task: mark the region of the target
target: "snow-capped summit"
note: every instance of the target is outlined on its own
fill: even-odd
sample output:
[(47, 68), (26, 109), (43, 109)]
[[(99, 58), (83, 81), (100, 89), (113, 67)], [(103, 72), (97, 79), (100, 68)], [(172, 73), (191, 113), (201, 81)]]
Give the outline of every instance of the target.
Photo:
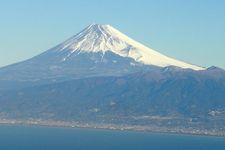
[(105, 53), (106, 51), (110, 51), (114, 53), (123, 57), (133, 58), (137, 62), (142, 63), (146, 65), (153, 65), (161, 67), (171, 66), (175, 66), (183, 68), (188, 68), (196, 70), (203, 70), (204, 68), (190, 64), (171, 58), (151, 49), (136, 41), (130, 38), (113, 27), (109, 25), (91, 24), (81, 32), (67, 40), (54, 49), (52, 50), (58, 52), (67, 51), (69, 54), (61, 60), (66, 61), (70, 57), (74, 55), (81, 53), (94, 52), (94, 53), (99, 52)]

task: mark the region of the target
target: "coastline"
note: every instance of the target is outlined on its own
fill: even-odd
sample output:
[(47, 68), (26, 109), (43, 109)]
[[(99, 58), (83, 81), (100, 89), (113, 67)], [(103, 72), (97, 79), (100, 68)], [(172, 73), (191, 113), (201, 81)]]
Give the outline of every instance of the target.
[(85, 123), (82, 123), (73, 121), (69, 121), (49, 120), (33, 120), (35, 119), (29, 120), (25, 120), (5, 119), (0, 119), (0, 127), (1, 125), (20, 126), (40, 127), (59, 128), (65, 128), (86, 129), (90, 129), (107, 130), (114, 131), (112, 130), (119, 131), (128, 131), (135, 132), (156, 133), (163, 134), (180, 135), (184, 135), (210, 137), (218, 137), (225, 138), (225, 132), (221, 133), (220, 131), (203, 130), (195, 129), (197, 130), (192, 130), (184, 128), (176, 128), (178, 127), (172, 128), (160, 127), (154, 126), (150, 126), (126, 125), (106, 124)]

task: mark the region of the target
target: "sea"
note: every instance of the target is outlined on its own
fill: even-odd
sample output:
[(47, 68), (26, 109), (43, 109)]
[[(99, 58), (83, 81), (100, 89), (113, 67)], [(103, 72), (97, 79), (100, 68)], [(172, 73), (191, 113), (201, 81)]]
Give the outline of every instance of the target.
[(98, 129), (76, 128), (50, 127), (27, 126), (21, 125), (0, 125), (0, 150), (225, 150), (225, 137), (204, 136), (188, 135), (175, 134), (155, 133), (146, 132), (126, 131), (110, 130)]

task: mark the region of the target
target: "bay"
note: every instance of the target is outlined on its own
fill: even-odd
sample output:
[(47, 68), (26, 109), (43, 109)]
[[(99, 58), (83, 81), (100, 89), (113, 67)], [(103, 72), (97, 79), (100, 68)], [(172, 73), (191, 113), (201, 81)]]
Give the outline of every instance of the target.
[(221, 150), (225, 149), (225, 137), (200, 136), (172, 134), (157, 133), (126, 131), (103, 130), (97, 129), (92, 129), (66, 128), (46, 127), (28, 126), (24, 126), (0, 125), (0, 150)]

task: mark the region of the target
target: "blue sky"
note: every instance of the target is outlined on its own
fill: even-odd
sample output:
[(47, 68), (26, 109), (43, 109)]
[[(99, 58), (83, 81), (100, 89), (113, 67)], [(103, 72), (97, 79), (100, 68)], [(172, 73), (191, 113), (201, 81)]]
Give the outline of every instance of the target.
[(214, 65), (225, 68), (225, 0), (40, 0), (36, 1), (26, 0), (0, 0), (0, 66), (2, 66), (24, 60), (40, 53), (60, 43), (92, 23), (110, 24), (124, 33), (136, 40), (162, 53), (175, 58), (203, 66), (209, 66)]

